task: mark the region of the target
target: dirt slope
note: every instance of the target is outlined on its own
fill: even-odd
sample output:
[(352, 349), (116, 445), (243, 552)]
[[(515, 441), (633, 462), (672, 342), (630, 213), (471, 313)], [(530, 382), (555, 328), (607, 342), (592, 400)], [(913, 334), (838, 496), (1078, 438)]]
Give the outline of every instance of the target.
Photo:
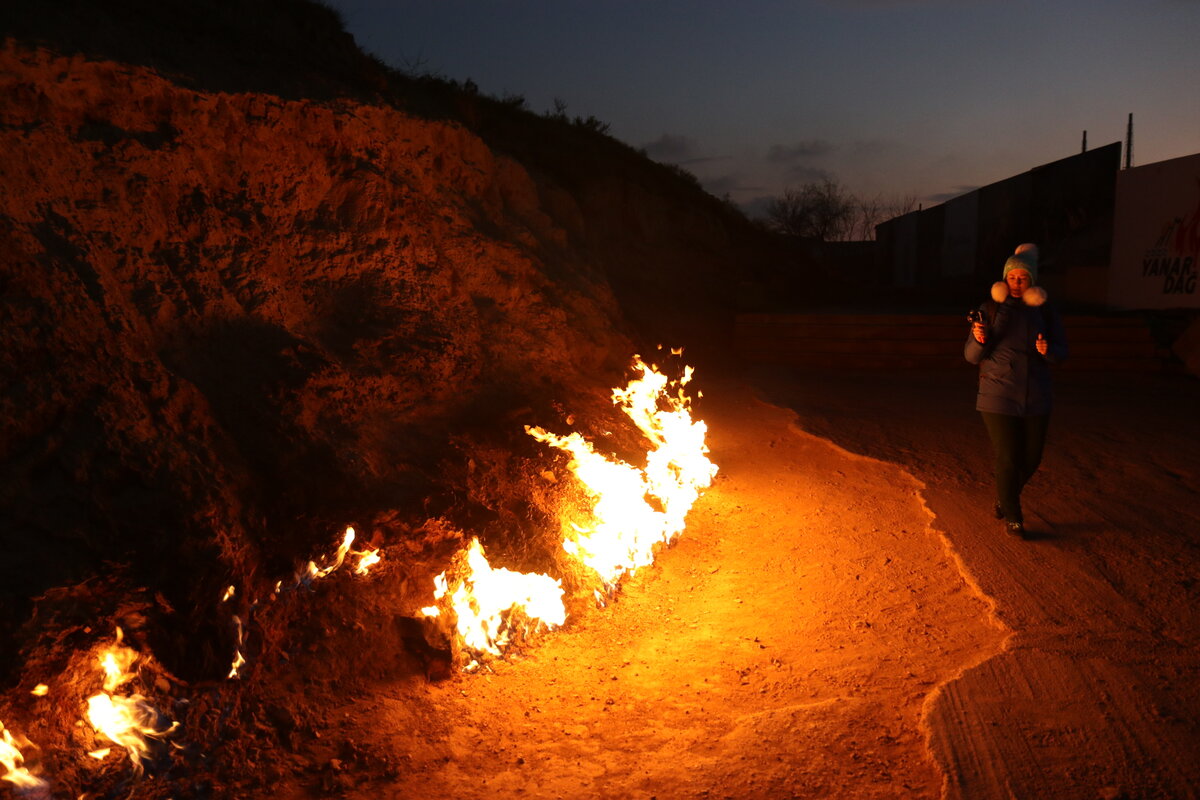
[[(178, 86), (147, 69), (23, 49), (11, 43), (0, 52), (0, 148), (0, 333), (0, 411), (6, 422), (0, 442), (0, 526), (15, 557), (0, 565), (0, 635), (29, 615), (28, 600), (48, 589), (113, 571), (105, 562), (126, 563), (129, 588), (157, 592), (154, 648), (178, 670), (193, 677), (221, 669), (229, 643), (214, 642), (209, 601), (231, 583), (251, 597), (326, 547), (352, 521), (369, 535), (397, 536), (457, 503), (462, 514), (484, 516), (503, 499), (471, 497), (461, 445), (514, 430), (512, 451), (526, 436), (496, 419), (534, 407), (608, 374), (613, 384), (632, 352), (606, 277), (592, 264), (561, 249), (566, 233), (541, 211), (530, 175), (457, 125), (416, 120), (387, 107), (288, 100), (261, 94), (205, 94)], [(15, 647), (0, 652), (0, 672), (7, 668)]]

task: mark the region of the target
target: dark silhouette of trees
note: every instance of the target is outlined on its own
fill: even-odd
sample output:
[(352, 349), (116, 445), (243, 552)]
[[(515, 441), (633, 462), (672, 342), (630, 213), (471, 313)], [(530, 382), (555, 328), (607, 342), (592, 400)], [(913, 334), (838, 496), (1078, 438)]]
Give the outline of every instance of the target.
[(888, 197), (880, 195), (869, 198), (855, 197), (855, 218), (849, 239), (856, 241), (875, 240), (875, 228), (878, 224), (918, 209), (917, 199), (911, 195)]
[(880, 195), (866, 199), (857, 197), (836, 181), (826, 178), (820, 182), (804, 184), (797, 188), (787, 188), (782, 196), (771, 200), (766, 209), (766, 223), (769, 228), (791, 236), (822, 241), (857, 241), (874, 240), (875, 226), (884, 221), (912, 210), (917, 206), (913, 197), (886, 199)]
[(793, 236), (824, 241), (837, 241), (846, 239), (853, 225), (855, 204), (853, 198), (843, 187), (833, 180), (827, 178), (819, 183), (809, 183), (796, 188), (787, 188), (782, 196), (771, 200), (767, 208), (768, 225), (777, 231)]

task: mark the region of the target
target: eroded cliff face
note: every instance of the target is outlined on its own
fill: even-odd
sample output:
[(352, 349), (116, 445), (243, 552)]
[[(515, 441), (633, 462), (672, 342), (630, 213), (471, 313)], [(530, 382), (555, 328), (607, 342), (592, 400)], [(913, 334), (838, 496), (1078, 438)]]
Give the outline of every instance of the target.
[(580, 207), (567, 192), (536, 186), (525, 169), (456, 124), (418, 120), (390, 108), (345, 101), (327, 103), (188, 90), (144, 68), (26, 49), (9, 41), (0, 57), (0, 361), (0, 521), (7, 556), (0, 564), (1, 671), (15, 666), (14, 627), (28, 620), (31, 597), (102, 576), (145, 591), (159, 657), (177, 671), (205, 677), (228, 666), (229, 634), (198, 601), (234, 583), (251, 595), (330, 545), (347, 522), (379, 540), (411, 537), (424, 520), (444, 514), (487, 522), (520, 513), (502, 487), (528, 443), (520, 427), (567, 395), (606, 402), (598, 388), (615, 384), (633, 351), (607, 277), (567, 245), (586, 228)]

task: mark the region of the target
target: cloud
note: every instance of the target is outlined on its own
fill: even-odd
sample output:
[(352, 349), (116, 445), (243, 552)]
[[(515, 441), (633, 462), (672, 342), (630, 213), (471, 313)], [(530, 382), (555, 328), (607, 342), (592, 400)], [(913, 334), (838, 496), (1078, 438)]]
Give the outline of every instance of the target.
[(729, 160), (729, 156), (704, 156), (684, 159), (677, 162), (680, 166), (691, 166)]
[(739, 204), (744, 214), (751, 219), (766, 219), (771, 202), (777, 199), (771, 196), (761, 195)]
[(850, 148), (851, 155), (856, 158), (878, 156), (886, 155), (895, 151), (895, 144), (890, 141), (882, 139), (870, 139), (866, 140), (857, 140), (853, 142)]
[(954, 7), (961, 4), (963, 0), (823, 0), (820, 4), (840, 10), (849, 9), (887, 9), (896, 8), (901, 9), (919, 7)]
[(772, 145), (768, 151), (767, 160), (773, 163), (788, 163), (800, 160), (824, 156), (834, 151), (838, 148), (829, 141), (818, 139), (812, 139), (789, 145)]
[(742, 188), (742, 182), (737, 175), (716, 175), (715, 178), (700, 178), (700, 185), (704, 187), (704, 191), (719, 197)]
[(798, 185), (822, 182), (826, 180), (833, 180), (833, 176), (826, 170), (804, 165), (794, 165), (785, 170), (782, 175), (785, 182), (791, 185)]
[(648, 157), (657, 161), (678, 163), (696, 159), (697, 143), (689, 136), (665, 133), (657, 139), (642, 146)]
[(701, 184), (707, 192), (719, 197), (736, 192), (763, 191), (765, 187), (746, 185), (742, 176), (734, 174), (726, 174), (719, 176), (701, 179)]
[(701, 182), (706, 191), (713, 195), (720, 196), (731, 192), (739, 188), (740, 182), (735, 175), (723, 175), (718, 177), (703, 179)]

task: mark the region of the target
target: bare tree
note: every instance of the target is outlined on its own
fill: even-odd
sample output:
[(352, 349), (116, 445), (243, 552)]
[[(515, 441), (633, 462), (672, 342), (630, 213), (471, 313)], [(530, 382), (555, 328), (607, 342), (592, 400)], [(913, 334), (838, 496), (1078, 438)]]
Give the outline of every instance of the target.
[(885, 197), (882, 193), (869, 198), (862, 198), (851, 193), (835, 181), (826, 179), (819, 183), (809, 183), (796, 188), (787, 188), (782, 196), (768, 201), (766, 223), (769, 228), (793, 236), (824, 241), (874, 241), (876, 225), (917, 208), (916, 198), (910, 195)]
[(854, 222), (851, 233), (851, 240), (866, 241), (875, 239), (875, 226), (883, 221), (885, 213), (884, 208), (884, 202), (881, 195), (876, 195), (870, 198), (857, 197)]
[(770, 227), (785, 234), (824, 241), (835, 241), (844, 240), (850, 235), (855, 216), (855, 200), (841, 185), (828, 178), (821, 182), (805, 184), (798, 188), (786, 188), (782, 197), (772, 199), (767, 206), (767, 220)]
[(861, 241), (875, 240), (875, 227), (883, 222), (917, 209), (917, 199), (912, 195), (884, 197), (881, 193), (869, 198), (855, 198), (855, 221), (851, 227), (849, 239)]

